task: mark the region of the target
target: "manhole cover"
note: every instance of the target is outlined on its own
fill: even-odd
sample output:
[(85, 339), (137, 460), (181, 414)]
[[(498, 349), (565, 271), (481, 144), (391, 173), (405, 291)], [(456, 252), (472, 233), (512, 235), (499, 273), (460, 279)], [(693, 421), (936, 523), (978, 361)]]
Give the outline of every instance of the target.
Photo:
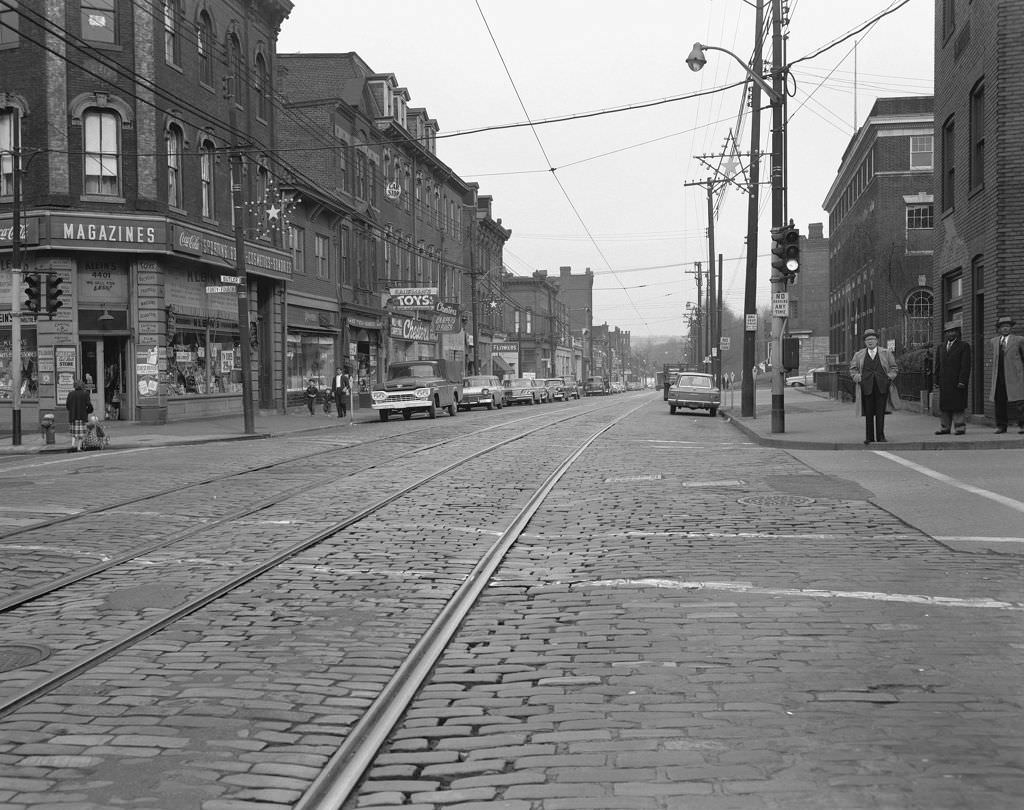
[(758, 495), (754, 496), (749, 496), (737, 499), (739, 503), (755, 506), (774, 506), (785, 507), (806, 505), (814, 503), (815, 499), (806, 497), (786, 495)]
[(0, 672), (8, 672), (32, 665), (49, 657), (50, 653), (48, 648), (41, 646), (25, 644), (15, 644), (0, 646)]

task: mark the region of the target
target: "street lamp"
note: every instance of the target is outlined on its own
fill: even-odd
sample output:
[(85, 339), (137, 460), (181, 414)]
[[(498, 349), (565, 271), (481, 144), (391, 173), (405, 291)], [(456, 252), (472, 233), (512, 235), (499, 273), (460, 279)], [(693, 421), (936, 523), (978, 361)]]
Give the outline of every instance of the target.
[(782, 97), (765, 81), (763, 77), (754, 72), (734, 53), (727, 49), (716, 46), (705, 45), (699, 42), (695, 42), (691, 51), (685, 61), (691, 71), (698, 72), (706, 65), (707, 59), (704, 52), (708, 50), (715, 50), (725, 52), (734, 58), (743, 68), (751, 80), (755, 82), (768, 97), (772, 105), (781, 103)]

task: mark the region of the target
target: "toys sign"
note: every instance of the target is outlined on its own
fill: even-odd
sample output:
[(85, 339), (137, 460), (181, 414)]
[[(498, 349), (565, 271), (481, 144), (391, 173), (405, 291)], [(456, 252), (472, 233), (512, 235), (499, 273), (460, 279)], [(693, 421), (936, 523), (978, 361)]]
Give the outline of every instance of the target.
[(405, 310), (434, 309), (438, 300), (438, 288), (432, 287), (430, 288), (396, 288), (389, 290), (389, 307), (394, 310)]

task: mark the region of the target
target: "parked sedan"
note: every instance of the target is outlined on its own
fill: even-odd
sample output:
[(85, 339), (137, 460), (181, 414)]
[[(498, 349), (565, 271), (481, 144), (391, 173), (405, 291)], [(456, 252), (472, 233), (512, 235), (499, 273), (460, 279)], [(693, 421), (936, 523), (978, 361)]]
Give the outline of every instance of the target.
[(504, 404), (503, 388), (497, 377), (491, 376), (472, 376), (463, 378), (463, 396), (459, 403), (460, 408), (468, 411), (475, 406), (485, 406), (489, 411), (495, 407), (501, 409)]
[(566, 384), (562, 378), (547, 378), (542, 381), (548, 393), (548, 401), (563, 401), (567, 400), (566, 389)]
[(504, 400), (506, 404), (524, 404), (533, 405), (543, 401), (544, 393), (544, 388), (537, 380), (529, 378), (516, 378), (503, 382)]
[(675, 414), (678, 408), (699, 409), (707, 409), (711, 416), (715, 416), (720, 405), (720, 391), (715, 385), (713, 376), (709, 374), (684, 372), (679, 374), (668, 390), (667, 399), (671, 415)]
[(804, 373), (786, 378), (786, 385), (790, 387), (800, 387), (809, 386), (814, 384), (814, 373), (823, 372), (827, 369), (824, 367), (819, 367), (811, 369)]

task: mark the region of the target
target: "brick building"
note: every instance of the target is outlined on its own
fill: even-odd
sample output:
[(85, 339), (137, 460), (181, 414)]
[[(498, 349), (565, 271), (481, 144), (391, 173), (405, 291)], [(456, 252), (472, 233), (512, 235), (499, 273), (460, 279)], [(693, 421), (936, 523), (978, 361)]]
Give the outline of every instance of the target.
[(933, 207), (933, 101), (932, 97), (879, 98), (849, 144), (823, 204), (829, 216), (829, 323), (831, 351), (845, 361), (862, 345), (862, 334), (867, 327), (878, 330), (881, 344), (893, 347), (898, 355), (928, 345), (932, 338), (933, 296), (931, 285)]
[(987, 397), (992, 375), (992, 355), (986, 339), (994, 334), (996, 317), (1008, 315), (1024, 323), (1024, 197), (1019, 190), (1024, 172), (1024, 150), (1018, 134), (1024, 119), (1024, 4), (1017, 0), (997, 0), (981, 3), (964, 0), (935, 0), (935, 118), (937, 219), (933, 242), (935, 253), (932, 281), (937, 297), (932, 335), (939, 335), (944, 320), (960, 320), (974, 354), (970, 399), (973, 413), (992, 413)]
[(505, 322), (508, 327), (508, 338), (517, 345), (518, 359), (516, 366), (518, 370), (517, 376), (530, 375), (540, 378), (559, 376), (574, 377), (568, 309), (559, 296), (559, 281), (548, 276), (547, 271), (538, 270), (528, 277), (515, 276), (506, 271), (504, 280), (505, 302)]
[[(236, 263), (232, 179), (235, 143), (246, 143), (241, 199), (267, 201), (277, 116), (272, 87), (277, 30), (292, 8), (291, 0), (213, 0), (200, 4), (171, 0), (163, 4), (98, 4), (86, 15), (76, 3), (18, 3), (4, 11), (0, 50), (0, 193), (0, 310), (0, 379), (9, 379), (12, 354), (11, 304), (15, 168), (19, 166), (19, 268), (63, 281), (64, 304), (53, 319), (22, 317), (21, 366), (26, 424), (43, 408), (64, 417), (63, 402), (75, 378), (85, 378), (100, 413), (155, 422), (221, 412), (241, 412), (241, 345), (252, 346), (253, 396), (260, 407), (280, 407), (283, 308), (292, 262), (278, 235), (270, 234), (266, 212), (256, 212), (253, 230), (244, 233), (241, 261)], [(247, 275), (244, 297), (219, 277), (240, 271)], [(0, 419), (11, 420), (10, 399), (0, 407)], [(248, 309), (239, 319), (239, 298)]]

